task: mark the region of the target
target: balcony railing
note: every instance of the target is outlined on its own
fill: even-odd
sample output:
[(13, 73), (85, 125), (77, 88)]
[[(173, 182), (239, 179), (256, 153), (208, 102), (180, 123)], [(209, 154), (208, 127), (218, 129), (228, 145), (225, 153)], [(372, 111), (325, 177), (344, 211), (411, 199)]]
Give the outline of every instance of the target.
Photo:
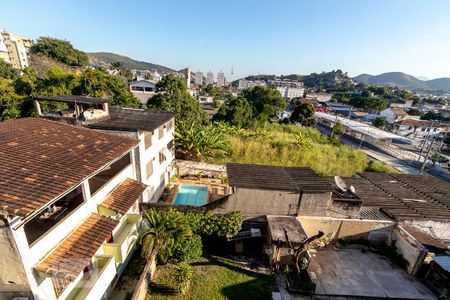
[(80, 280), (70, 294), (67, 299), (101, 299), (108, 289), (116, 274), (116, 269), (113, 257), (109, 256), (98, 255), (94, 257), (93, 265), (94, 269), (90, 272), (85, 274), (84, 278)]
[(121, 225), (121, 226), (114, 236), (113, 242), (103, 244), (103, 250), (105, 255), (112, 255), (115, 259), (116, 263), (123, 263), (126, 259), (133, 248), (136, 240), (137, 234), (137, 225), (139, 218), (139, 214), (129, 214), (125, 216), (125, 221)]

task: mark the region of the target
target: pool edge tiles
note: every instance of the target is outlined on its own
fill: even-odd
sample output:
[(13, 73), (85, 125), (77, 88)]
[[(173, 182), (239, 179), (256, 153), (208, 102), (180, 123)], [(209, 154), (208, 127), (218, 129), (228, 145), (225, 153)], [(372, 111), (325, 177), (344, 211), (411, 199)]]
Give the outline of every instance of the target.
[(202, 206), (208, 204), (208, 187), (206, 186), (184, 185), (180, 185), (176, 196), (173, 203), (175, 205), (181, 205)]

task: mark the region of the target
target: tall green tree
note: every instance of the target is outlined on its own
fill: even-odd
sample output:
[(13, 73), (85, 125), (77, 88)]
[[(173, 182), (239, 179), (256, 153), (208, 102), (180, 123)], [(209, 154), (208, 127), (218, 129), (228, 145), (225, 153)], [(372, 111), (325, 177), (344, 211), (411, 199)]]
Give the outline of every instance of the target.
[(49, 37), (40, 37), (32, 47), (31, 50), (34, 53), (38, 53), (52, 58), (67, 65), (83, 67), (89, 65), (89, 59), (87, 54), (74, 48), (72, 44), (68, 41)]
[(14, 90), (10, 80), (2, 78), (0, 78), (0, 121), (19, 118), (21, 115), (21, 107), (23, 103), (23, 98), (16, 94)]
[(140, 102), (129, 90), (121, 78), (107, 74), (104, 70), (94, 69), (87, 69), (83, 71), (78, 79), (78, 86), (73, 90), (74, 94), (81, 95), (89, 95), (95, 97), (113, 98), (112, 105), (139, 108), (143, 105)]
[(285, 109), (286, 105), (285, 99), (281, 96), (280, 92), (273, 87), (260, 86), (256, 86), (256, 87), (244, 90), (243, 93), (243, 98), (245, 98), (252, 107), (253, 111), (253, 117), (261, 121), (266, 121), (270, 118), (276, 117), (281, 111)]
[(251, 106), (245, 98), (230, 97), (224, 105), (222, 105), (217, 113), (213, 118), (213, 121), (225, 121), (231, 125), (241, 127), (245, 127), (251, 124), (252, 120), (253, 111)]
[(308, 103), (303, 103), (295, 108), (291, 115), (290, 120), (293, 123), (299, 123), (304, 126), (314, 126), (316, 123), (315, 115), (315, 111), (313, 105)]
[(178, 112), (179, 114), (178, 121), (184, 121), (190, 123), (200, 124), (207, 121), (207, 117), (206, 112), (202, 109), (198, 100), (191, 96), (187, 87), (182, 78), (173, 74), (169, 74), (159, 81), (156, 86), (157, 94), (148, 100), (147, 105), (150, 108)]
[(9, 63), (6, 62), (1, 59), (0, 60), (0, 78), (8, 79), (12, 79), (12, 80), (16, 79), (20, 76), (20, 72), (16, 69)]

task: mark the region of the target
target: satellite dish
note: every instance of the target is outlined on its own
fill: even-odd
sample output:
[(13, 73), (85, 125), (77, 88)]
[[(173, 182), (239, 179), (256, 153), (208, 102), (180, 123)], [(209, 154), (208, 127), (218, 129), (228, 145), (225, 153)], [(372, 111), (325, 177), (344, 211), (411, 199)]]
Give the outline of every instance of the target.
[(344, 181), (338, 176), (334, 176), (334, 179), (337, 186), (341, 191), (346, 192), (348, 189)]
[(84, 111), (83, 113), (83, 117), (87, 120), (93, 119), (92, 118), (92, 113), (88, 111)]
[(356, 192), (356, 190), (354, 186), (350, 186), (349, 189), (349, 191), (353, 193), (354, 195)]

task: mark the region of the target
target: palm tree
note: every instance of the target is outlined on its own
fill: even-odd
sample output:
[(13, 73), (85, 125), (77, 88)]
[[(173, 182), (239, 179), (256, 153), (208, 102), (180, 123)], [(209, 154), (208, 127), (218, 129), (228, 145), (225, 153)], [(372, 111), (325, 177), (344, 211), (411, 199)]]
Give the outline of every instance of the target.
[[(157, 211), (154, 209), (143, 212), (143, 218), (138, 227), (138, 242), (141, 247), (141, 255), (146, 258), (147, 262), (144, 268), (140, 282), (145, 279), (147, 289), (150, 283), (151, 276), (150, 272), (153, 260), (156, 255), (160, 262), (165, 263), (172, 255), (179, 242), (184, 238), (189, 237), (192, 233), (188, 223), (184, 217), (180, 212), (171, 209), (167, 212)], [(134, 293), (139, 293), (138, 288)]]
[(185, 218), (180, 212), (171, 209), (167, 212), (157, 211), (153, 209), (144, 212), (144, 217), (138, 229), (138, 241), (142, 248), (142, 256), (152, 259), (156, 254), (160, 262), (165, 263), (173, 254), (173, 252), (181, 239), (190, 236), (192, 233), (190, 228)]

